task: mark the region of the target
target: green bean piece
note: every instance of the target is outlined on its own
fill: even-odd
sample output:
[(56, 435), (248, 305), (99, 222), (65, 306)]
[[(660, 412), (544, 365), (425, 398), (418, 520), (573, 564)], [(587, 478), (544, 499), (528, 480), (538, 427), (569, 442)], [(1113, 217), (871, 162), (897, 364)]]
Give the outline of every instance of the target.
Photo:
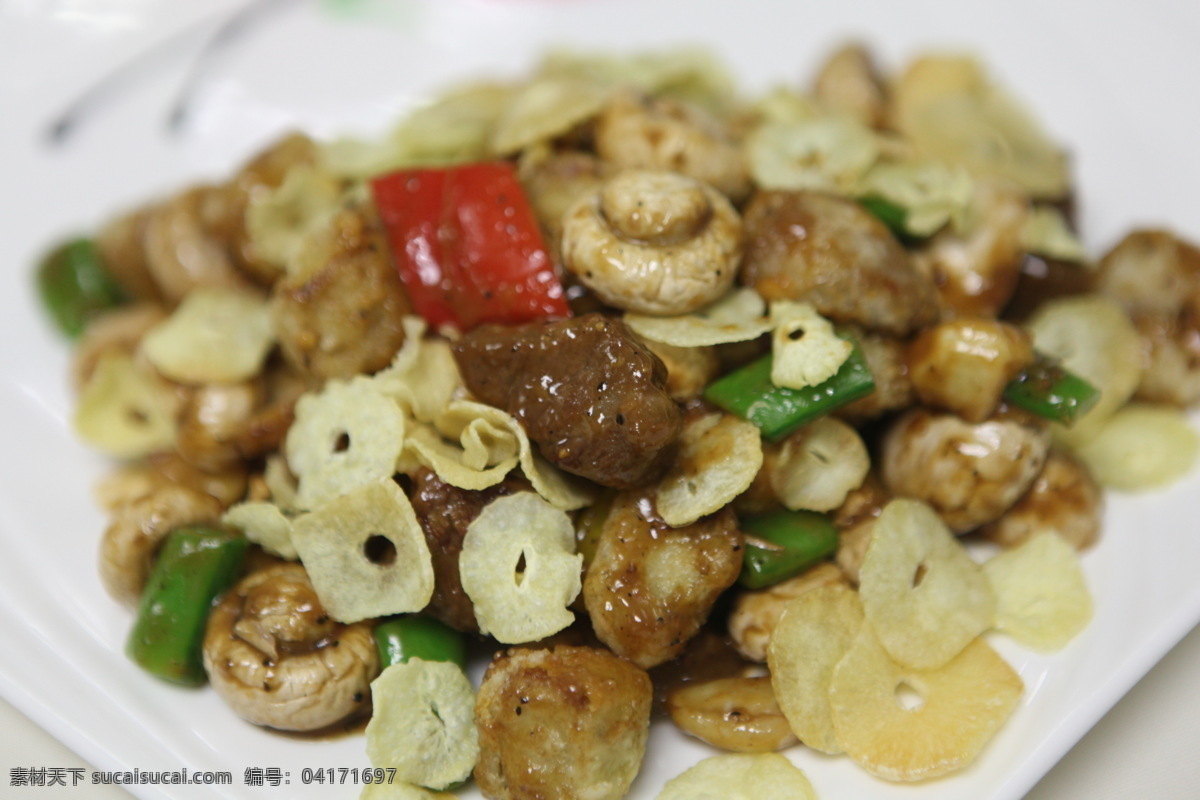
[(743, 567), (738, 580), (739, 584), (749, 589), (759, 589), (771, 586), (796, 575), (835, 554), (840, 539), (836, 527), (826, 515), (809, 511), (779, 511), (741, 519), (742, 532), (746, 535), (743, 556)]
[(1052, 358), (1038, 354), (1034, 362), (1006, 386), (1003, 395), (1006, 400), (1014, 405), (1046, 419), (1069, 427), (1090, 410), (1100, 398), (1100, 392), (1086, 380), (1064, 368)]
[(465, 669), (466, 656), (464, 639), (460, 632), (433, 618), (414, 615), (392, 617), (376, 625), (374, 635), (382, 669), (397, 663), (403, 663), (415, 657), (427, 661), (444, 661), (451, 662)]
[(860, 347), (855, 341), (851, 355), (834, 375), (819, 385), (797, 389), (777, 386), (770, 380), (773, 357), (769, 354), (720, 378), (708, 386), (704, 393), (705, 398), (719, 407), (755, 424), (768, 439), (775, 441), (784, 438), (799, 428), (840, 407), (874, 392), (875, 383)]
[(125, 299), (122, 289), (104, 266), (93, 241), (87, 238), (78, 238), (60, 245), (47, 254), (39, 264), (36, 276), (38, 292), (45, 308), (60, 331), (70, 338), (76, 338), (82, 333), (90, 319), (98, 313), (121, 304)]
[(187, 686), (197, 686), (205, 683), (206, 677), (202, 662), (202, 645), (207, 619), (215, 598), (236, 580), (248, 542), (244, 537), (216, 527), (197, 525), (178, 528), (169, 534), (161, 548), (142, 595), (135, 624), (125, 647), (128, 657), (148, 672), (166, 681)]

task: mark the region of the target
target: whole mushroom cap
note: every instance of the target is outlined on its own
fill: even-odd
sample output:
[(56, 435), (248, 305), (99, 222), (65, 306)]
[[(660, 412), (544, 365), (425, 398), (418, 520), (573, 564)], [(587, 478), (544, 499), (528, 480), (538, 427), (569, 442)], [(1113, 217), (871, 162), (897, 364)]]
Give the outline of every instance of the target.
[(203, 646), (203, 662), (213, 688), (237, 714), (251, 723), (284, 730), (311, 731), (331, 725), (367, 707), (370, 683), (379, 671), (378, 657), (368, 622), (346, 626), (334, 621), (324, 609), (302, 565), (284, 562), (250, 574), (232, 588), (210, 614)]
[(741, 256), (741, 219), (723, 194), (700, 181), (669, 171), (634, 169), (623, 171), (604, 183), (599, 192), (582, 198), (564, 214), (562, 253), (564, 266), (605, 302), (616, 307), (647, 314), (673, 315), (691, 312), (721, 297), (733, 283)]

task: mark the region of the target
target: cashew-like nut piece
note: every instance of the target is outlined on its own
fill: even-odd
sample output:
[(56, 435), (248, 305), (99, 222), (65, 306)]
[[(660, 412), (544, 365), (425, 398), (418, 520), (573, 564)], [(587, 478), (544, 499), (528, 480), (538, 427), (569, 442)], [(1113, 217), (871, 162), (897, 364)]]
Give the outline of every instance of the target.
[(203, 647), (203, 662), (213, 688), (238, 715), (252, 723), (284, 730), (307, 731), (329, 726), (368, 706), (370, 681), (379, 673), (379, 662), (369, 623), (363, 622), (347, 626), (333, 620), (323, 608), (302, 565), (284, 562), (250, 574), (229, 591), (209, 615)]
[(607, 304), (636, 312), (671, 316), (691, 312), (721, 297), (733, 284), (741, 256), (741, 219), (728, 200), (712, 187), (677, 173), (639, 169), (623, 171), (605, 183), (599, 193), (582, 198), (566, 212), (563, 222), (563, 264)]

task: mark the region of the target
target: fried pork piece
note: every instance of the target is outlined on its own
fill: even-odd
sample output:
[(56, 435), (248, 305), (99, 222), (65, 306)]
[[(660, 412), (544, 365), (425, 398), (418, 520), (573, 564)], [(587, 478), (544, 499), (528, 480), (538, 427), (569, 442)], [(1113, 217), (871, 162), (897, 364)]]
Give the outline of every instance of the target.
[(653, 690), (649, 676), (631, 663), (601, 649), (560, 646), (553, 649), (512, 649), (497, 657), (488, 668), (477, 696), (475, 715), (481, 751), (474, 777), (484, 795), (495, 800), (616, 800), (624, 796), (640, 767), (647, 739)]
[(500, 408), (518, 418), (542, 455), (560, 468), (604, 485), (622, 489), (642, 486), (660, 477), (669, 465), (682, 424), (682, 412), (666, 391), (666, 367), (618, 320), (591, 314), (576, 318), (514, 326), (485, 325), (471, 331), (454, 344), (454, 354), (467, 388), (481, 401)]
[(512, 478), (482, 491), (472, 491), (458, 488), (444, 482), (432, 471), (422, 468), (415, 476), (410, 499), (425, 536), (432, 558), (435, 580), (434, 592), (426, 611), (452, 627), (465, 632), (479, 632), (472, 602), (463, 590), (459, 570), (459, 558), (467, 527), (493, 499), (529, 489), (523, 481)]
[(745, 250), (740, 279), (743, 284), (753, 287), (767, 300), (797, 300), (811, 303), (819, 313), (836, 321), (856, 323), (867, 329), (902, 336), (933, 321), (937, 313), (935, 288), (931, 279), (916, 269), (904, 248), (880, 221), (852, 200), (814, 192), (757, 192), (744, 212)]
[(320, 380), (376, 372), (389, 364), (405, 339), (400, 319), (412, 310), (402, 284), (390, 259), (385, 237), (377, 219), (365, 209), (355, 207), (340, 211), (326, 228), (311, 241), (302, 256), (299, 270), (276, 282), (271, 299), (272, 318), (285, 360), (304, 375)]
[(742, 537), (733, 511), (727, 507), (688, 526), (673, 529), (652, 515), (649, 501), (633, 492), (617, 496), (601, 529), (595, 555), (585, 576), (583, 590), (584, 603), (598, 637), (617, 653), (647, 669), (676, 657), (705, 621), (719, 595), (736, 581), (742, 562)]

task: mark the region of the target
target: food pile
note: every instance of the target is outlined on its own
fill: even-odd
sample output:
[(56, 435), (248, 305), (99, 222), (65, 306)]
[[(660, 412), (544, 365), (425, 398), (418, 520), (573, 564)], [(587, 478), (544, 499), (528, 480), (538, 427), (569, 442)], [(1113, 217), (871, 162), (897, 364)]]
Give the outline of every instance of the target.
[[(97, 492), (112, 519), (100, 543), (100, 575), (112, 597), (138, 609), (127, 653), (158, 678), (211, 688), (249, 723), (290, 731), (322, 731), (369, 717), (366, 754), (386, 783), (367, 786), (364, 797), (427, 797), (472, 778), (486, 798), (622, 798), (639, 770), (654, 714), (723, 751), (670, 782), (659, 797), (815, 797), (806, 776), (775, 752), (799, 745), (848, 756), (879, 778), (914, 782), (969, 765), (1020, 701), (1023, 681), (984, 638), (994, 630), (1041, 651), (1062, 648), (1089, 623), (1092, 605), (1077, 554), (1098, 541), (1104, 486), (1136, 490), (1167, 484), (1192, 467), (1198, 442), (1182, 411), (1200, 399), (1200, 250), (1165, 230), (1136, 230), (1094, 262), (1076, 237), (1068, 156), (973, 59), (932, 54), (885, 78), (862, 47), (850, 44), (826, 60), (809, 89), (788, 86), (746, 101), (718, 63), (695, 51), (617, 58), (551, 53), (526, 80), (460, 86), (415, 111), (382, 140), (317, 143), (298, 133), (273, 144), (225, 183), (197, 186), (129, 213), (47, 255), (37, 277), (52, 317), (75, 344), (76, 430), (87, 443), (123, 462)], [(478, 687), (463, 673), (469, 650), (492, 658)]]

